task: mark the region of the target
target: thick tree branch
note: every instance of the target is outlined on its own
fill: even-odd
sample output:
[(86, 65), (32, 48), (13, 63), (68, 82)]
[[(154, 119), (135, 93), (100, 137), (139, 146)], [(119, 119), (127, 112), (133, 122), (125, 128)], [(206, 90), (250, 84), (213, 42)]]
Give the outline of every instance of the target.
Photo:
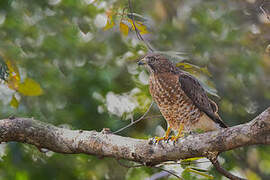
[(55, 152), (71, 154), (82, 153), (105, 157), (113, 157), (119, 159), (124, 159), (142, 163), (142, 164), (152, 166), (166, 161), (183, 159), (193, 157), (206, 156), (210, 153), (219, 153), (240, 147), (250, 145), (263, 144), (270, 145), (270, 107), (261, 114), (249, 123), (244, 124), (217, 131), (191, 135), (181, 139), (176, 143), (159, 142), (159, 144), (154, 144), (149, 140), (144, 140), (118, 136), (107, 131), (99, 132), (94, 131), (72, 130), (60, 128), (28, 118), (14, 118), (0, 120), (0, 142), (6, 142), (13, 141), (31, 144), (39, 148), (45, 148)]

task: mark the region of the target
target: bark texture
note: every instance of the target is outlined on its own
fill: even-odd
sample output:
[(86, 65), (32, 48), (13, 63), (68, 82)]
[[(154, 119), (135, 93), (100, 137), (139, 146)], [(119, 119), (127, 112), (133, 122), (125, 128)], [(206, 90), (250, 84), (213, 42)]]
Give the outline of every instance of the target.
[(35, 145), (38, 149), (45, 148), (54, 152), (70, 154), (82, 153), (104, 157), (113, 157), (119, 159), (125, 159), (141, 163), (145, 165), (155, 165), (166, 161), (183, 159), (187, 158), (203, 156), (207, 157), (211, 154), (216, 154), (243, 146), (261, 144), (270, 145), (270, 107), (253, 120), (248, 123), (232, 127), (218, 131), (209, 132), (201, 134), (193, 134), (179, 140), (174, 144), (171, 142), (159, 142), (158, 144), (154, 144), (151, 140), (145, 140), (119, 136), (111, 133), (105, 130), (101, 132), (91, 131), (64, 129), (29, 118), (12, 118), (0, 120), (0, 142), (6, 142), (15, 141)]

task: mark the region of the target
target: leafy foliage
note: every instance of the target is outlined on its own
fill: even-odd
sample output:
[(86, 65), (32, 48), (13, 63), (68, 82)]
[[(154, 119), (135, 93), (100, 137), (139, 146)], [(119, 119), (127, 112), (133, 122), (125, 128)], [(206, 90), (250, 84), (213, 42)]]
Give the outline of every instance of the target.
[[(2, 70), (2, 74), (1, 78), (7, 86), (9, 88), (16, 91), (21, 94), (25, 96), (38, 96), (43, 94), (43, 91), (39, 84), (37, 82), (30, 78), (24, 78), (26, 79), (22, 82), (21, 83), (21, 78), (18, 67), (17, 66), (14, 62), (10, 60), (6, 60), (6, 62), (2, 64), (1, 68)], [(16, 108), (19, 106), (19, 102), (14, 93), (10, 102), (10, 104), (11, 106)]]
[[(120, 15), (121, 19), (119, 25), (119, 29), (122, 35), (127, 36), (129, 32), (129, 24), (131, 27), (131, 29), (135, 31), (137, 29), (140, 34), (143, 35), (149, 33), (147, 30), (147, 28), (143, 23), (143, 21), (148, 21), (144, 17), (138, 14), (134, 13), (128, 13), (122, 12), (124, 13), (118, 13), (111, 10), (106, 13), (107, 15), (107, 21), (106, 26), (102, 29), (107, 30), (113, 28), (115, 24), (115, 22)], [(123, 12), (125, 10), (124, 8)]]

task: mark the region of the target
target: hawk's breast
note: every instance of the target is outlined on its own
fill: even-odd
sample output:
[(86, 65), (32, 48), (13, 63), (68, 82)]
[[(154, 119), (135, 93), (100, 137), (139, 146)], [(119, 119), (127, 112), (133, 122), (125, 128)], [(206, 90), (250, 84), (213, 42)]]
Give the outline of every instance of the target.
[[(190, 131), (190, 130), (194, 129), (195, 125), (201, 117), (205, 114), (196, 107), (193, 103), (191, 99), (189, 99), (182, 89), (178, 78), (180, 77), (176, 74), (170, 73), (163, 73), (157, 74), (151, 73), (149, 81), (150, 88), (150, 92), (154, 100), (157, 104), (162, 114), (167, 121), (170, 127), (174, 130), (178, 130), (180, 123), (183, 123), (186, 131)], [(209, 118), (210, 122), (212, 120)]]

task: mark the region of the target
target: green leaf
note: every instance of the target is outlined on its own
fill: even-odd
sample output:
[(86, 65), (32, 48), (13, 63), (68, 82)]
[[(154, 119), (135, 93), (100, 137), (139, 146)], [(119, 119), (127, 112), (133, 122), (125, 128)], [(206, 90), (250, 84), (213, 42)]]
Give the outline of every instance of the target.
[(17, 90), (19, 85), (21, 77), (20, 79), (20, 76), (19, 71), (17, 66), (14, 62), (10, 60), (6, 60), (6, 62), (9, 72), (9, 76), (7, 82), (9, 88), (15, 90)]
[(208, 172), (208, 170), (202, 169), (195, 167), (190, 167), (190, 169), (191, 169), (202, 172)]
[(120, 27), (119, 25), (120, 31), (124, 36), (127, 36), (129, 31), (129, 27), (125, 24), (122, 22), (120, 22)]
[(188, 172), (191, 172), (205, 177), (210, 179), (214, 179), (214, 177), (210, 175), (204, 173), (190, 168), (188, 168), (184, 169)]
[(15, 174), (15, 179), (18, 180), (28, 180), (29, 178), (28, 174), (26, 173), (28, 172), (22, 171), (17, 171)]
[(180, 161), (183, 162), (189, 162), (197, 160), (204, 158), (205, 157), (193, 157), (195, 158), (190, 158), (182, 160)]
[(112, 15), (108, 15), (107, 20), (106, 26), (102, 29), (105, 31), (112, 28), (115, 24), (113, 20)]
[(181, 159), (181, 164), (180, 164), (183, 169), (184, 169), (190, 166), (191, 164), (191, 162), (196, 161), (196, 160), (204, 158), (205, 157), (193, 157), (195, 158), (190, 158), (182, 160)]
[(13, 95), (11, 101), (10, 100), (10, 105), (15, 108), (18, 108), (19, 104), (18, 100), (16, 99), (15, 95)]
[[(147, 30), (147, 28), (143, 23), (138, 21), (134, 21), (135, 24), (137, 29), (140, 33), (142, 35), (149, 33)], [(133, 20), (132, 19), (128, 19), (128, 21), (131, 25), (133, 30), (135, 30), (135, 25), (134, 27)]]
[(27, 96), (38, 96), (43, 94), (43, 90), (42, 89), (38, 83), (32, 79), (28, 78), (26, 78), (24, 82), (19, 84), (18, 92), (19, 92), (24, 95)]
[(180, 164), (183, 169), (187, 168), (188, 167), (193, 164), (195, 164), (191, 162), (198, 160), (199, 159), (205, 158), (203, 157), (193, 157), (195, 158), (190, 158), (181, 160), (181, 163)]
[(183, 62), (179, 62), (181, 63), (177, 63), (176, 66), (181, 68), (182, 69), (192, 74), (203, 73), (210, 77), (212, 77), (211, 73), (210, 73), (206, 67), (200, 67), (189, 63)]

